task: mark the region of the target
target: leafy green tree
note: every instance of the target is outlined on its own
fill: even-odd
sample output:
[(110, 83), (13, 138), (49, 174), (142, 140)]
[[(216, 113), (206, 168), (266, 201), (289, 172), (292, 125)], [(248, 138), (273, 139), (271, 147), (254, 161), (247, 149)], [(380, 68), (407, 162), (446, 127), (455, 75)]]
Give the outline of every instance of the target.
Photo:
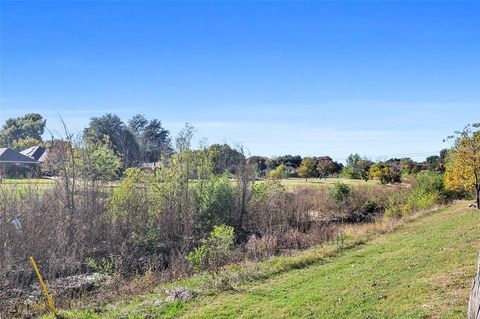
[(98, 143), (87, 145), (84, 149), (79, 152), (83, 153), (79, 164), (83, 173), (85, 178), (92, 181), (110, 181), (115, 180), (119, 176), (122, 165), (120, 159), (109, 146), (109, 142)]
[(409, 158), (401, 158), (399, 162), (399, 169), (402, 175), (406, 175), (417, 174), (421, 171), (422, 167), (417, 163), (411, 159)]
[(364, 159), (362, 159), (358, 161), (356, 169), (358, 173), (357, 173), (361, 180), (362, 179), (368, 182), (369, 178), (369, 174), (368, 173), (370, 168), (373, 163), (374, 162)]
[(440, 152), (440, 158), (441, 162), (445, 163), (446, 162), (449, 151), (448, 149), (442, 149)]
[(287, 170), (285, 165), (283, 164), (282, 164), (270, 172), (269, 172), (268, 176), (273, 179), (282, 179), (287, 177)]
[(38, 141), (42, 141), (42, 135), (44, 132), (46, 122), (40, 114), (34, 113), (29, 113), (22, 117), (13, 118), (7, 119), (7, 120), (0, 131), (0, 146), (5, 147), (15, 147), (15, 143), (21, 143), (18, 141), (25, 140), (30, 140), (34, 139)]
[(425, 160), (425, 164), (427, 164), (433, 167), (435, 167), (439, 162), (440, 164), (440, 156), (436, 155), (431, 155), (433, 156), (428, 156)]
[(474, 191), (475, 193), (477, 208), (480, 209), (480, 123), (476, 123), (471, 125), (467, 125), (462, 131), (456, 132), (455, 136), (450, 137), (455, 139), (455, 145), (449, 153), (448, 152), (445, 176), (445, 181), (447, 189)]
[(435, 170), (439, 172), (444, 173), (445, 171), (445, 167), (446, 159), (448, 151), (447, 149), (442, 149), (439, 154), (440, 155), (434, 155), (427, 157), (424, 163), (430, 170)]
[(338, 163), (333, 161), (329, 156), (318, 157), (317, 162), (316, 171), (317, 171), (320, 177), (322, 177), (326, 178), (331, 175), (339, 172), (339, 165)]
[(229, 179), (228, 174), (224, 173), (223, 175), (213, 175), (205, 181), (201, 186), (197, 185), (194, 190), (195, 198), (196, 215), (201, 229), (203, 233), (209, 232), (214, 225), (225, 224), (232, 224), (236, 198), (236, 189)]
[(317, 163), (315, 159), (311, 157), (304, 157), (300, 165), (297, 170), (298, 175), (306, 180), (306, 182), (309, 177), (315, 177), (316, 175), (316, 169)]
[(226, 144), (212, 144), (209, 148), (213, 155), (213, 159), (214, 171), (215, 174), (221, 174), (227, 171), (230, 173), (235, 174), (237, 166), (241, 164), (246, 159), (242, 153)]
[(136, 136), (138, 137), (141, 136), (144, 130), (148, 123), (148, 121), (145, 116), (146, 115), (139, 114), (135, 114), (128, 122), (128, 127), (131, 132)]
[(145, 158), (147, 162), (154, 162), (158, 161), (162, 158), (166, 159), (172, 155), (173, 151), (169, 134), (169, 131), (163, 128), (160, 121), (154, 119), (149, 122), (145, 128), (143, 132), (141, 140), (144, 146), (145, 150)]
[(344, 177), (354, 179), (362, 179), (368, 181), (369, 177), (368, 170), (369, 172), (370, 166), (374, 163), (366, 159), (362, 159), (358, 154), (350, 154), (347, 160), (347, 166), (343, 168), (342, 174), (343, 172)]
[(13, 150), (21, 151), (31, 147), (37, 146), (41, 146), (45, 148), (47, 147), (47, 143), (41, 140), (39, 140), (33, 137), (13, 141), (10, 146)]
[(277, 167), (282, 164), (287, 165), (289, 165), (295, 168), (299, 167), (302, 161), (302, 157), (298, 155), (293, 156), (291, 155), (282, 155), (284, 156), (275, 157), (269, 160), (268, 163), (269, 167), (273, 169)]
[(254, 165), (254, 166), (258, 173), (259, 172), (264, 170), (267, 169), (267, 164), (268, 158), (260, 156), (252, 156), (247, 159), (247, 164)]
[(171, 156), (173, 152), (170, 135), (169, 131), (162, 127), (161, 122), (156, 119), (148, 121), (144, 115), (137, 114), (128, 121), (128, 128), (133, 134), (138, 144), (140, 154), (138, 160), (146, 162), (156, 162), (163, 158), (165, 160)]
[(350, 154), (347, 159), (347, 166), (356, 166), (357, 164), (361, 159), (361, 158), (359, 154), (355, 153), (356, 154)]
[(91, 118), (89, 125), (84, 131), (84, 140), (90, 144), (102, 143), (107, 136), (116, 155), (122, 158), (122, 163), (124, 168), (129, 167), (138, 161), (139, 147), (134, 135), (117, 115), (109, 113), (99, 117), (95, 117)]
[(369, 170), (369, 175), (371, 179), (377, 179), (383, 184), (400, 182), (400, 174), (395, 172), (393, 168), (382, 162), (378, 162), (380, 163), (373, 163)]
[(354, 154), (350, 154), (348, 157), (346, 162), (347, 164), (343, 169), (342, 173), (345, 178), (356, 179), (360, 179), (360, 175), (358, 171), (358, 162), (360, 161), (361, 157), (356, 153)]

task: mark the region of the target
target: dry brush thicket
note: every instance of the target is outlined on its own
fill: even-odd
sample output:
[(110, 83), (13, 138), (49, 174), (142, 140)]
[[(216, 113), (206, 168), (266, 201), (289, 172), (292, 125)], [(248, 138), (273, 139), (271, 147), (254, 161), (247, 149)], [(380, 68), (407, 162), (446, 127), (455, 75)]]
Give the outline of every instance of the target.
[[(227, 259), (218, 262), (224, 264), (247, 259), (260, 260), (296, 249), (302, 249), (330, 240), (338, 235), (339, 225), (346, 223), (365, 222), (384, 213), (393, 194), (406, 191), (400, 186), (351, 187), (338, 184), (329, 189), (301, 188), (288, 193), (278, 181), (255, 182), (253, 169), (243, 162), (236, 169), (234, 179), (227, 175), (215, 175), (212, 171), (208, 155), (187, 150), (173, 156), (169, 166), (153, 175), (134, 169), (127, 170), (126, 175), (115, 188), (110, 188), (99, 182), (90, 181), (75, 173), (73, 164), (64, 165), (63, 179), (59, 179), (53, 187), (38, 189), (33, 186), (20, 188), (1, 186), (0, 191), (0, 307), (7, 315), (19, 316), (36, 310), (24, 300), (35, 281), (34, 275), (28, 264), (28, 256), (34, 256), (47, 280), (97, 272), (108, 274), (120, 281), (150, 272), (155, 272), (168, 279), (174, 279), (193, 272), (193, 268), (185, 257), (206, 238), (215, 226), (224, 225), (234, 227), (235, 244), (232, 252)], [(57, 294), (57, 302), (63, 304), (76, 295), (84, 293), (80, 288)], [(68, 153), (64, 161), (68, 163)]]

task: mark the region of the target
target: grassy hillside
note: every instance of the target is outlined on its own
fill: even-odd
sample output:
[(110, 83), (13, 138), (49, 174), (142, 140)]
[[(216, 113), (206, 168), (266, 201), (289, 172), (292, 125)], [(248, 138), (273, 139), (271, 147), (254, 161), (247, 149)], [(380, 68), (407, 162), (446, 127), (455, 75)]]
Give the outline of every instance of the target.
[[(192, 301), (168, 303), (157, 307), (144, 301), (162, 297), (160, 292), (137, 298), (133, 301), (109, 306), (107, 312), (77, 311), (69, 315), (73, 318), (158, 318), (169, 317), (192, 318), (465, 318), (470, 286), (475, 272), (476, 254), (480, 244), (480, 212), (466, 208), (466, 202), (461, 202), (412, 221), (387, 234), (376, 236), (364, 242), (358, 240), (337, 250), (329, 250), (327, 246), (301, 253), (296, 256), (273, 259), (264, 263), (270, 266), (290, 262), (293, 266), (283, 271), (273, 271), (263, 279), (240, 285), (231, 291), (198, 295)], [(307, 262), (297, 263), (291, 261), (303, 259)], [(194, 281), (181, 284), (195, 286)]]

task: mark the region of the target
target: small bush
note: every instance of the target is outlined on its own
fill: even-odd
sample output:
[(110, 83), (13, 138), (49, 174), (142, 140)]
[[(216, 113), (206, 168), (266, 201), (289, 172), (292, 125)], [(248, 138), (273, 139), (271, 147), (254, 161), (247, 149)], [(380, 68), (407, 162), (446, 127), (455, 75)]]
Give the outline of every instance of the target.
[(287, 172), (286, 167), (283, 163), (276, 168), (268, 173), (268, 177), (272, 179), (282, 179), (287, 177)]
[(114, 256), (110, 255), (108, 258), (102, 257), (97, 260), (89, 256), (86, 260), (88, 266), (98, 272), (103, 274), (110, 275), (114, 275), (114, 274), (116, 270), (116, 263), (114, 259)]
[(405, 192), (396, 192), (389, 196), (386, 210), (385, 211), (385, 216), (390, 217), (400, 217), (404, 215), (405, 215), (406, 208), (405, 206), (408, 194)]
[(271, 194), (277, 192), (285, 192), (285, 188), (284, 187), (279, 181), (273, 180), (266, 180), (265, 182), (261, 183), (255, 183), (252, 188), (252, 200), (255, 201), (265, 199)]
[(330, 189), (330, 195), (334, 200), (336, 202), (339, 204), (345, 203), (348, 199), (352, 192), (352, 191), (351, 187), (343, 183), (339, 182), (336, 182)]
[(218, 226), (215, 226), (208, 238), (201, 241), (201, 245), (188, 254), (187, 258), (198, 272), (202, 270), (212, 271), (214, 274), (218, 272), (219, 268), (227, 262), (231, 254), (234, 242), (234, 231), (233, 227), (222, 225)]
[(444, 182), (443, 175), (434, 171), (426, 171), (418, 174), (410, 192), (396, 192), (389, 197), (389, 202), (385, 214), (387, 216), (395, 216), (399, 217), (411, 214), (419, 210), (428, 208), (438, 203), (445, 201), (447, 198), (444, 186)]
[(196, 213), (202, 232), (207, 233), (212, 229), (214, 225), (225, 224), (229, 224), (233, 223), (233, 214), (235, 207), (236, 189), (229, 180), (227, 173), (219, 176), (212, 176), (200, 185), (196, 185), (195, 192), (195, 202), (197, 209), (197, 213)]

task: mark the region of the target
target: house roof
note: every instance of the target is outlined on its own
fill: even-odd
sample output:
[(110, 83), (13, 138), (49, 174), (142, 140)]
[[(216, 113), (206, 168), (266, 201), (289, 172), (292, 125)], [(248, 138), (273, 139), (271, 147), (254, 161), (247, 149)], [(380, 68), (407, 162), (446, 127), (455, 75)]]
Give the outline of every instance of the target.
[(154, 169), (158, 167), (160, 167), (156, 164), (158, 163), (152, 162), (148, 163), (140, 163), (137, 167), (137, 168), (148, 169), (146, 168), (150, 169)]
[(13, 150), (9, 148), (0, 148), (0, 163), (37, 163), (39, 162), (27, 156)]
[(48, 152), (49, 151), (40, 146), (34, 146), (20, 152), (20, 154), (22, 154), (40, 162), (44, 162), (47, 154)]

